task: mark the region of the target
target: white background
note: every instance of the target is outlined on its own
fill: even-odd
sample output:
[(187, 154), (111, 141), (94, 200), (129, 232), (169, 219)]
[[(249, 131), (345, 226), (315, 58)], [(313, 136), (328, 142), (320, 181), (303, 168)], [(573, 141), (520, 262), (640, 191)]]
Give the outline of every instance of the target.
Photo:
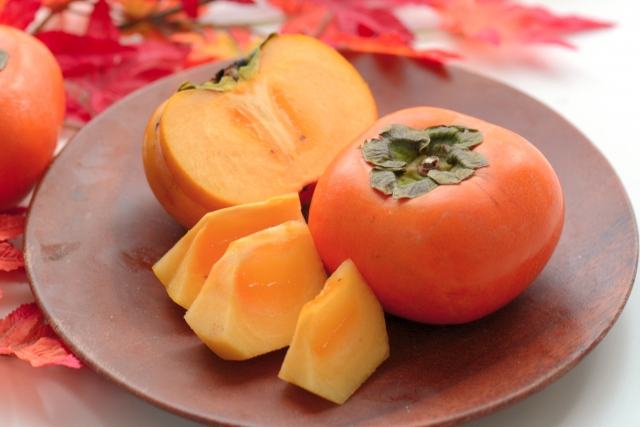
[[(509, 84), (537, 99), (565, 117), (592, 141), (612, 164), (626, 188), (636, 212), (640, 212), (640, 137), (634, 130), (640, 122), (640, 3), (635, 0), (538, 0), (525, 3), (543, 5), (558, 13), (578, 13), (584, 16), (615, 22), (617, 27), (572, 36), (568, 39), (578, 47), (576, 51), (555, 47), (498, 48), (421, 32), (420, 44), (453, 48), (467, 58), (460, 66)], [(636, 289), (632, 294), (620, 318), (604, 340), (575, 368), (559, 380), (531, 397), (498, 413), (466, 424), (465, 427), (577, 427), (640, 426), (640, 297)], [(198, 425), (156, 408), (127, 393), (88, 369), (75, 370), (59, 367), (33, 369), (29, 364), (11, 357), (0, 357), (0, 425), (8, 427), (75, 427), (122, 426), (185, 427)], [(0, 301), (0, 316), (4, 316), (19, 304), (33, 300), (23, 273), (0, 274), (0, 284), (5, 295)], [(432, 19), (412, 10), (404, 14), (413, 26), (420, 27), (422, 20)]]

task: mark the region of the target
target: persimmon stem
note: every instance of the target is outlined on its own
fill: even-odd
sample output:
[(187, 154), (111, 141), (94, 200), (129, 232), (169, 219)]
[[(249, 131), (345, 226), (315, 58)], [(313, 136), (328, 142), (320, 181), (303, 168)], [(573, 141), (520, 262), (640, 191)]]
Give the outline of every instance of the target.
[(387, 195), (391, 195), (395, 198), (413, 198), (425, 194), (440, 185), (458, 184), (474, 175), (476, 169), (488, 166), (488, 161), (482, 153), (470, 150), (482, 142), (484, 136), (477, 130), (458, 125), (446, 125), (429, 127), (425, 129), (415, 129), (404, 125), (394, 124), (385, 128), (379, 133), (379, 137), (370, 140), (360, 147), (365, 161), (371, 164), (370, 181), (372, 187)]
[(429, 171), (434, 169), (438, 169), (439, 158), (436, 156), (432, 156), (425, 158), (421, 163), (418, 168), (418, 173), (422, 176), (427, 176)]

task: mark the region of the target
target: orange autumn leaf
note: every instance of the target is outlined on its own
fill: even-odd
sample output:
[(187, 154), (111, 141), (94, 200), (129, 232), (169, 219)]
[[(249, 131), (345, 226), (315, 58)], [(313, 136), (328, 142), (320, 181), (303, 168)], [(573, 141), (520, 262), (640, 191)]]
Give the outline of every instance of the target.
[(282, 33), (300, 33), (320, 38), (324, 37), (327, 30), (332, 27), (341, 33), (345, 33), (365, 37), (374, 37), (386, 34), (397, 34), (407, 42), (413, 41), (414, 35), (395, 15), (393, 9), (399, 6), (416, 2), (418, 0), (394, 0), (374, 1), (352, 0), (268, 0), (272, 5), (282, 10), (288, 17), (281, 30)]
[(573, 47), (563, 36), (573, 33), (612, 26), (612, 24), (579, 17), (574, 15), (566, 16), (557, 16), (542, 7), (534, 7), (524, 6), (508, 0), (432, 0), (428, 3), (439, 12), (441, 19), (441, 27), (447, 31), (460, 34), (466, 37), (498, 45), (506, 42), (525, 43), (546, 43), (555, 44), (567, 47)]
[(289, 17), (281, 28), (280, 33), (306, 34), (317, 38), (337, 49), (407, 56), (439, 63), (443, 63), (453, 59), (460, 59), (459, 55), (439, 49), (414, 49), (411, 45), (414, 36), (393, 13), (393, 8), (415, 2), (411, 0), (391, 0), (372, 2), (357, 0), (269, 0), (271, 4), (282, 10)]
[(212, 61), (239, 57), (257, 45), (261, 39), (256, 36), (252, 36), (248, 31), (238, 29), (231, 31), (214, 30), (205, 26), (200, 33), (191, 32), (187, 33), (175, 33), (169, 38), (173, 41), (190, 46), (190, 51), (184, 63), (185, 67), (190, 67)]
[[(124, 15), (133, 20), (143, 19), (155, 12), (161, 7), (159, 0), (114, 0), (121, 6)], [(178, 4), (178, 1), (172, 1), (173, 5)]]
[(258, 46), (264, 39), (264, 37), (256, 34), (255, 33), (244, 28), (236, 27), (232, 27), (228, 29), (228, 30), (231, 35), (234, 39), (236, 44), (243, 54), (247, 54)]
[(0, 320), (0, 355), (14, 355), (23, 360), (28, 361), (35, 367), (59, 365), (75, 368), (80, 368), (82, 364), (79, 359), (69, 352), (46, 322), (39, 308), (35, 303), (21, 305), (6, 317)]
[[(25, 216), (26, 208), (15, 207), (0, 214), (0, 271), (12, 271), (24, 266), (24, 260), (22, 252), (5, 240), (14, 239), (23, 234), (25, 225)], [(0, 288), (0, 299), (2, 296), (2, 292)]]
[(38, 318), (39, 310), (35, 304), (25, 304), (12, 312), (5, 318), (0, 320), (0, 354), (11, 354), (13, 351), (13, 347), (21, 344), (29, 337), (31, 330), (35, 328), (38, 322)]
[(42, 337), (32, 344), (18, 349), (14, 351), (15, 355), (20, 359), (30, 362), (33, 367), (39, 367), (55, 365), (67, 366), (71, 368), (80, 368), (82, 365), (75, 355), (70, 353), (63, 347), (58, 339), (47, 337)]
[(68, 6), (71, 2), (72, 3), (79, 0), (42, 0), (42, 6), (47, 7), (53, 10), (62, 10)]
[(280, 32), (284, 34), (303, 34), (311, 36), (316, 36), (323, 31), (323, 26), (328, 23), (324, 21), (327, 16), (327, 10), (323, 6), (311, 3), (307, 3), (296, 0), (269, 0), (270, 4), (280, 9), (286, 14), (288, 18), (280, 28)]
[(175, 42), (187, 45), (191, 48), (184, 63), (186, 67), (190, 67), (215, 60), (231, 58), (239, 56), (241, 52), (235, 44), (233, 38), (225, 31), (217, 31), (210, 28), (203, 28), (202, 33), (189, 32), (187, 33), (178, 33), (171, 35), (170, 39)]
[(460, 59), (461, 57), (454, 53), (438, 49), (415, 49), (411, 46), (407, 44), (399, 34), (395, 33), (382, 34), (376, 37), (365, 37), (333, 31), (328, 31), (321, 39), (325, 42), (333, 46), (337, 49), (342, 49), (363, 52), (397, 55), (421, 59), (438, 63), (445, 63), (454, 59)]

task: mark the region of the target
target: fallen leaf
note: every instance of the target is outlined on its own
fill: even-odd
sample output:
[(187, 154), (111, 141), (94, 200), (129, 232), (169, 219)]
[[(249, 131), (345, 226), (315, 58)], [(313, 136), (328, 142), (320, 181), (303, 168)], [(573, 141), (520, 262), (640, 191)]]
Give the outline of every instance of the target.
[(248, 53), (257, 47), (264, 39), (264, 37), (255, 33), (244, 28), (238, 27), (232, 27), (227, 29), (234, 39), (236, 44), (242, 53)]
[(190, 49), (187, 57), (184, 62), (184, 67), (187, 68), (216, 60), (226, 59), (239, 57), (258, 45), (262, 39), (262, 37), (257, 36), (247, 30), (232, 28), (228, 30), (215, 30), (209, 27), (205, 27), (199, 32), (188, 32), (176, 33), (171, 36), (170, 40), (184, 45), (188, 45)]
[(185, 67), (187, 68), (215, 60), (225, 59), (240, 56), (242, 52), (236, 44), (234, 39), (227, 31), (221, 30), (215, 30), (206, 26), (199, 32), (183, 32), (173, 34), (170, 38), (172, 41), (190, 46), (190, 51), (185, 61)]
[(0, 216), (0, 241), (16, 238), (24, 232), (25, 221), (25, 217), (22, 215), (14, 215), (2, 213)]
[(34, 302), (20, 306), (3, 319), (0, 319), (0, 354), (8, 355), (12, 354), (21, 359), (28, 361), (35, 367), (59, 365), (75, 368), (82, 368), (82, 363), (76, 356), (72, 354), (56, 336), (49, 324), (47, 324), (38, 306)]
[(22, 252), (9, 243), (7, 242), (0, 242), (0, 271), (12, 271), (22, 267), (24, 267), (24, 258)]
[(460, 34), (468, 38), (479, 40), (497, 45), (509, 42), (522, 43), (546, 43), (555, 44), (567, 47), (574, 47), (563, 36), (573, 33), (588, 30), (610, 27), (611, 23), (603, 22), (579, 17), (574, 15), (566, 16), (556, 16), (546, 9), (541, 7), (524, 6), (508, 0), (429, 0), (430, 5), (438, 11), (441, 18), (441, 28), (447, 31)]
[(24, 304), (9, 314), (7, 318), (0, 320), (0, 354), (12, 354), (13, 348), (24, 344), (30, 336), (32, 331), (39, 322), (40, 311), (35, 304)]
[(355, 0), (268, 0), (272, 5), (282, 10), (289, 17), (281, 29), (281, 33), (300, 33), (321, 38), (329, 26), (335, 26), (337, 32), (367, 37), (385, 34), (397, 34), (406, 42), (413, 41), (413, 35), (399, 19), (393, 14), (393, 8), (398, 6), (418, 2), (405, 0), (386, 0), (377, 1)]
[(323, 41), (337, 49), (393, 55), (398, 55), (421, 59), (440, 64), (446, 63), (452, 60), (461, 59), (461, 57), (453, 52), (437, 49), (415, 49), (406, 43), (402, 37), (396, 33), (385, 34), (375, 37), (364, 37), (348, 34), (328, 31), (322, 39)]
[(90, 38), (110, 40), (115, 41), (119, 41), (120, 33), (118, 27), (113, 22), (110, 15), (110, 10), (109, 6), (105, 0), (99, 0), (94, 6), (93, 12), (90, 14), (87, 30), (85, 35)]
[(37, 12), (41, 5), (41, 0), (7, 0), (3, 7), (0, 7), (0, 24), (11, 26), (19, 29), (24, 30), (34, 21)]
[(183, 9), (189, 17), (194, 18), (198, 17), (198, 13), (199, 1), (197, 0), (181, 0)]
[(161, 6), (157, 0), (115, 0), (115, 2), (120, 4), (122, 8), (123, 14), (128, 18), (132, 20), (139, 20), (143, 19), (147, 17), (153, 13), (159, 11)]
[(28, 208), (23, 206), (14, 206), (12, 207), (7, 209), (2, 212), (0, 212), (0, 214), (15, 215), (25, 215), (28, 210)]
[(71, 3), (78, 0), (42, 0), (41, 5), (50, 9), (53, 10), (59, 11), (64, 9)]
[[(123, 45), (119, 41), (107, 9), (103, 6), (94, 8), (86, 34), (76, 35), (58, 31), (41, 32), (38, 37), (54, 54), (60, 65), (64, 76), (67, 95), (67, 118), (84, 122), (101, 112), (116, 101), (133, 91), (159, 78), (169, 75), (182, 68), (182, 64), (188, 53), (188, 47), (174, 43), (149, 40), (135, 45)], [(98, 4), (107, 4), (101, 0)]]
[(58, 365), (77, 369), (83, 367), (79, 359), (65, 348), (57, 338), (43, 337), (32, 344), (15, 350), (14, 353), (18, 358), (30, 362), (33, 367), (38, 367)]

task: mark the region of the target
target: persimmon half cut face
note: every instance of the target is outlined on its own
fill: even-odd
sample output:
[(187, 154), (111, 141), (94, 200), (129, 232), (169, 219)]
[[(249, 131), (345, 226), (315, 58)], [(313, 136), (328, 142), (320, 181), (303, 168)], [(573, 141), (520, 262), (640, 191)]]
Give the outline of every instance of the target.
[(152, 118), (145, 135), (145, 151), (156, 154), (144, 156), (148, 180), (158, 199), (172, 216), (188, 227), (192, 225), (194, 216), (180, 214), (200, 208), (204, 211), (265, 200), (280, 194), (299, 192), (307, 185), (315, 183), (333, 157), (356, 135), (376, 120), (377, 111), (374, 99), (366, 83), (352, 65), (335, 50), (311, 37), (299, 35), (271, 36), (250, 56), (221, 71), (212, 81), (199, 85), (186, 84), (169, 99), (161, 113)]

